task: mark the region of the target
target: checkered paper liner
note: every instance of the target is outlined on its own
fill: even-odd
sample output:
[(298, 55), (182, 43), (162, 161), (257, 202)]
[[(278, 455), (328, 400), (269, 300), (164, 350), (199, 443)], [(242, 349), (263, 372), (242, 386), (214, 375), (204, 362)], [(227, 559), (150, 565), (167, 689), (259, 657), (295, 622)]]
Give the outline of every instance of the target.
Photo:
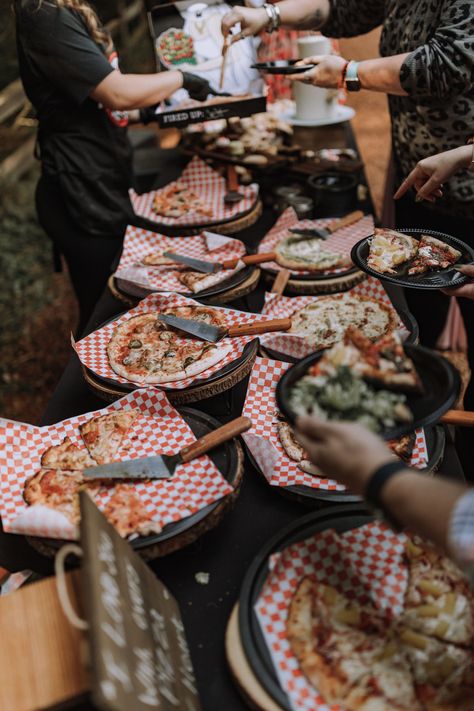
[[(175, 266), (165, 266), (155, 267), (142, 264), (143, 258), (148, 255), (168, 251), (203, 260), (219, 262), (225, 260), (243, 256), (246, 252), (245, 246), (241, 241), (209, 232), (204, 232), (200, 235), (185, 237), (169, 237), (133, 226), (128, 226), (125, 236), (123, 251), (115, 277), (151, 291), (165, 291), (191, 294), (192, 292), (178, 279), (178, 275), (183, 272), (183, 267)], [(244, 266), (241, 262), (237, 268), (225, 270), (226, 279), (229, 279)]]
[[(196, 440), (193, 433), (177, 411), (171, 405), (163, 392), (141, 389), (129, 394), (105, 408), (77, 416), (49, 426), (39, 427), (4, 419), (0, 419), (0, 511), (3, 527), (7, 532), (53, 538), (72, 539), (78, 536), (75, 527), (62, 514), (42, 506), (27, 507), (22, 496), (25, 481), (39, 470), (41, 455), (49, 446), (60, 444), (66, 435), (75, 443), (85, 449), (78, 427), (95, 416), (136, 408), (140, 413), (123, 442), (116, 460), (136, 459), (164, 453), (172, 454)], [(138, 482), (132, 487), (160, 527), (185, 518), (232, 492), (232, 487), (222, 476), (210, 458), (205, 455), (177, 467), (171, 479)], [(115, 487), (93, 497), (99, 508), (103, 509)]]
[(302, 672), (289, 644), (286, 633), (286, 626), (291, 600), (302, 578), (308, 576), (336, 588), (342, 593), (361, 604), (373, 603), (388, 620), (402, 613), (409, 572), (403, 562), (403, 554), (406, 537), (402, 534), (396, 534), (381, 523), (375, 522), (341, 534), (329, 529), (288, 547), (280, 554), (274, 554), (269, 561), (270, 572), (255, 606), (255, 611), (267, 645), (281, 686), (287, 694), (294, 711), (341, 711), (340, 705), (327, 705), (318, 692), (307, 680)]
[[(314, 220), (305, 220), (299, 221), (295, 211), (290, 207), (285, 210), (272, 228), (260, 243), (258, 248), (258, 252), (269, 252), (274, 250), (278, 242), (288, 235), (288, 229), (297, 227), (303, 229), (322, 228), (339, 218), (322, 218)], [(349, 255), (353, 246), (360, 240), (374, 232), (374, 223), (372, 215), (367, 215), (359, 221), (339, 230), (326, 239), (321, 241), (323, 247), (335, 252)], [(339, 267), (318, 272), (318, 274), (340, 274), (347, 271), (347, 267)], [(269, 269), (281, 271), (284, 267), (275, 262), (267, 262), (264, 266)], [(315, 271), (295, 270), (289, 270), (294, 275), (314, 275)]]
[[(109, 363), (107, 352), (107, 346), (115, 329), (132, 317), (146, 313), (160, 313), (166, 308), (177, 306), (196, 306), (203, 307), (198, 302), (183, 296), (171, 293), (150, 294), (134, 308), (113, 321), (100, 328), (78, 342), (72, 344), (81, 362), (98, 376), (111, 379), (118, 383), (131, 384), (140, 387), (141, 383), (125, 379), (114, 372)], [(161, 385), (147, 385), (147, 387), (161, 389), (184, 389), (197, 382), (205, 380), (225, 366), (230, 364), (242, 356), (245, 345), (256, 338), (251, 335), (223, 339), (218, 345), (226, 349), (224, 357), (217, 363), (197, 375)], [(217, 309), (225, 318), (227, 325), (249, 324), (255, 321), (272, 320), (267, 316), (219, 307), (211, 307)], [(190, 339), (177, 337), (177, 341), (189, 343)]]
[(193, 210), (191, 204), (185, 215), (178, 217), (165, 217), (154, 212), (153, 203), (155, 196), (167, 187), (139, 195), (134, 190), (130, 190), (130, 198), (136, 214), (159, 224), (170, 226), (187, 226), (211, 224), (236, 218), (252, 209), (257, 201), (260, 187), (255, 183), (248, 186), (239, 186), (239, 191), (244, 197), (240, 202), (230, 205), (224, 204), (224, 197), (226, 193), (226, 180), (198, 157), (194, 157), (184, 170), (177, 182), (195, 193), (204, 203), (208, 207), (212, 208), (212, 215), (209, 217)]
[[(275, 398), (276, 384), (292, 364), (257, 357), (255, 361), (249, 381), (243, 413), (252, 420), (252, 428), (242, 436), (260, 469), (271, 486), (284, 487), (298, 485), (302, 485), (315, 489), (338, 492), (346, 491), (345, 486), (336, 481), (305, 473), (289, 458), (281, 444), (278, 433), (277, 405)], [(417, 429), (416, 439), (409, 466), (422, 469), (428, 461), (426, 440), (423, 429)]]
[[(338, 294), (331, 296), (304, 296), (288, 297), (266, 292), (265, 303), (262, 313), (273, 318), (285, 318), (290, 317), (296, 312), (312, 303), (316, 303), (322, 299), (335, 298), (342, 295)], [(305, 336), (289, 333), (269, 333), (261, 338), (262, 345), (279, 353), (298, 358), (302, 358), (315, 351), (315, 347), (311, 344)], [(344, 294), (346, 298), (352, 295), (374, 298), (388, 306), (396, 316), (397, 314), (381, 282), (377, 278), (369, 277), (362, 282), (358, 284)], [(407, 338), (409, 334), (402, 321), (399, 319), (397, 330), (403, 341)]]

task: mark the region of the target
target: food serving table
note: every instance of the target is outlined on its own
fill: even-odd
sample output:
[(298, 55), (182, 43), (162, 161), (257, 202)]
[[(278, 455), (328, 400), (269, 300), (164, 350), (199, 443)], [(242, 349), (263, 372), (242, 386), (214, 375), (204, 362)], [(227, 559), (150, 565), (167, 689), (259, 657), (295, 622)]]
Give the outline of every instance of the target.
[[(247, 709), (227, 669), (224, 650), (225, 630), (233, 607), (238, 598), (242, 579), (253, 558), (268, 539), (288, 524), (309, 511), (304, 506), (273, 491), (246, 457), (242, 488), (235, 505), (218, 526), (184, 549), (154, 561), (150, 567), (175, 596), (180, 606), (198, 685), (203, 711)], [(73, 354), (46, 409), (41, 424), (47, 424), (102, 407), (103, 403), (88, 387), (83, 378), (79, 361)], [(23, 537), (0, 532), (0, 565), (12, 571), (31, 569), (46, 576), (53, 573), (53, 562), (37, 553)], [(247, 378), (232, 389), (231, 403), (226, 395), (218, 395), (199, 403), (198, 408), (224, 421), (236, 416), (241, 412), (247, 384)], [(110, 291), (106, 290), (99, 301), (87, 329), (91, 332), (107, 319), (123, 310), (123, 303), (114, 298)], [(274, 212), (266, 208), (258, 222), (238, 235), (252, 251), (275, 220)], [(318, 130), (318, 142), (328, 145), (354, 144), (349, 126)], [(462, 471), (452, 444), (448, 443), (440, 472), (461, 479)], [(257, 312), (262, 308), (264, 292), (262, 286), (249, 295), (243, 308)], [(178, 164), (171, 162), (169, 172), (162, 171), (159, 182), (167, 182), (175, 177), (173, 168)], [(390, 293), (395, 304), (401, 306), (404, 300), (400, 290), (394, 288)], [(196, 573), (209, 573), (209, 581), (205, 584), (197, 583)]]

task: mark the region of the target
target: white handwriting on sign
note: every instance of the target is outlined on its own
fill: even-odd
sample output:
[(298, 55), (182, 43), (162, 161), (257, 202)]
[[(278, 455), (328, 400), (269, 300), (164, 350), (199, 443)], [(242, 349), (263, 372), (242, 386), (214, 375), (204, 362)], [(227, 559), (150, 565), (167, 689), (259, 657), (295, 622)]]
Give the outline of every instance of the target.
[(152, 631), (155, 642), (162, 647), (165, 651), (169, 649), (169, 642), (167, 637), (165, 623), (163, 615), (156, 610), (152, 608), (150, 610), (150, 615), (152, 622)]
[(181, 661), (180, 668), (182, 678), (182, 682), (191, 693), (195, 694), (197, 693), (192, 664), (186, 640), (182, 621), (174, 615), (172, 615), (171, 620), (176, 632)]
[(123, 689), (128, 693), (132, 692), (133, 688), (127, 668), (126, 662), (118, 663), (110, 650), (104, 650), (102, 655), (103, 659), (103, 663), (108, 675), (109, 679), (112, 679), (122, 685)]
[(110, 620), (101, 623), (101, 628), (106, 635), (116, 644), (121, 647), (125, 646), (126, 642), (122, 607), (120, 589), (116, 579), (117, 573), (117, 569), (112, 541), (109, 535), (104, 531), (100, 531), (98, 549), (99, 559), (104, 564), (105, 570), (101, 571), (99, 578), (101, 601)]
[(140, 630), (146, 630), (148, 625), (147, 620), (143, 596), (141, 591), (140, 578), (133, 565), (127, 559), (126, 564), (126, 570), (128, 586), (131, 603), (131, 612), (133, 620)]
[(150, 608), (150, 615), (152, 622), (152, 631), (156, 646), (155, 650), (156, 658), (156, 671), (161, 695), (167, 699), (172, 704), (176, 706), (180, 703), (174, 693), (173, 689), (175, 682), (175, 675), (174, 670), (169, 658), (169, 643), (166, 631), (164, 616), (154, 608)]
[(138, 694), (138, 698), (141, 703), (148, 705), (154, 708), (160, 708), (161, 706), (159, 695), (155, 686), (154, 665), (153, 652), (149, 649), (135, 647), (133, 651), (136, 659), (135, 675), (136, 679), (144, 689)]

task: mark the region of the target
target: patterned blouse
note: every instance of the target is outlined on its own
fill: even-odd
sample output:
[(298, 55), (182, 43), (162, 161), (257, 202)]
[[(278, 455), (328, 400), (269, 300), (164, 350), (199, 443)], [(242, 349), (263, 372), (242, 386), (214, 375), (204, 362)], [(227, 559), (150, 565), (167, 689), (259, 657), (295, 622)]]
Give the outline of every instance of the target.
[[(379, 53), (383, 56), (410, 53), (401, 68), (400, 82), (408, 97), (388, 96), (392, 122), (392, 139), (395, 159), (400, 178), (405, 177), (420, 159), (464, 144), (474, 132), (474, 0), (329, 0), (331, 8), (330, 19), (322, 29), (323, 34), (333, 37), (350, 37), (363, 34), (383, 24)], [(445, 184), (444, 197), (436, 202), (432, 209), (474, 219), (474, 174), (463, 170)]]

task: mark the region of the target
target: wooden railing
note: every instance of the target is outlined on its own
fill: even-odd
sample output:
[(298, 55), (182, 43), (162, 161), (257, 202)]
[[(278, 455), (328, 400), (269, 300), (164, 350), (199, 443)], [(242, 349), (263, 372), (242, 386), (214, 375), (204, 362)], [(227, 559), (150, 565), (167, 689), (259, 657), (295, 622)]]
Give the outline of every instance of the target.
[[(133, 48), (142, 39), (147, 31), (147, 25), (144, 15), (144, 5), (143, 0), (117, 0), (117, 6), (118, 16), (107, 23), (106, 27), (114, 38), (119, 38), (122, 47)], [(36, 124), (35, 120), (27, 117), (31, 110), (31, 106), (24, 92), (19, 78), (0, 91), (0, 124), (5, 124), (15, 117), (11, 127), (11, 131), (19, 130), (18, 128)], [(4, 186), (14, 182), (30, 169), (34, 161), (34, 155), (35, 135), (29, 135), (14, 151), (0, 162), (0, 185)]]

